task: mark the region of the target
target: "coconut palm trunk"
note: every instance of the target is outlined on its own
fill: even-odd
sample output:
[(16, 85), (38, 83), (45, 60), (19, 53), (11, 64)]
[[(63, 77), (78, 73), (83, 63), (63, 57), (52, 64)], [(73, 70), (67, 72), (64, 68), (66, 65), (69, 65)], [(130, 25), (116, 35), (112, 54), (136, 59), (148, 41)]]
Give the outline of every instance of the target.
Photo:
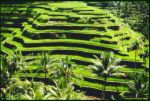
[(135, 51), (135, 69), (136, 67), (136, 59), (138, 54), (139, 44), (140, 44), (137, 39), (134, 43)]
[(46, 65), (44, 69), (45, 78), (46, 80), (46, 74), (47, 72)]
[(137, 51), (135, 49), (135, 62), (134, 66), (136, 69), (136, 59)]
[(106, 87), (107, 83), (106, 85), (107, 81), (107, 78), (105, 78), (104, 81), (104, 89), (103, 98), (106, 98)]
[(45, 72), (45, 80), (46, 78), (46, 70)]
[(103, 98), (105, 99), (106, 98), (105, 93), (106, 95), (106, 88), (107, 78), (104, 79), (104, 83), (103, 87), (104, 85), (103, 94)]
[(104, 79), (104, 83), (102, 85), (102, 96), (105, 100), (106, 96), (105, 98), (106, 88), (107, 78), (109, 78), (111, 76), (120, 76), (118, 75), (122, 76), (126, 76), (125, 75), (124, 73), (119, 73), (118, 71), (118, 74), (116, 70), (122, 67), (125, 67), (123, 66), (117, 65), (120, 63), (121, 59), (116, 59), (114, 56), (113, 52), (109, 52), (111, 53), (102, 53), (100, 58), (98, 58), (98, 57), (94, 55), (96, 59), (97, 60), (92, 62), (95, 64), (90, 66), (95, 70), (95, 72), (99, 74), (97, 75), (102, 75)]
[(116, 92), (118, 92), (118, 88), (116, 84)]
[(125, 15), (124, 19), (127, 24), (128, 17), (127, 19), (128, 6), (128, 2), (126, 2), (125, 5), (125, 9), (124, 13)]
[(103, 98), (104, 92), (104, 84), (102, 84), (102, 94), (101, 92), (102, 96)]

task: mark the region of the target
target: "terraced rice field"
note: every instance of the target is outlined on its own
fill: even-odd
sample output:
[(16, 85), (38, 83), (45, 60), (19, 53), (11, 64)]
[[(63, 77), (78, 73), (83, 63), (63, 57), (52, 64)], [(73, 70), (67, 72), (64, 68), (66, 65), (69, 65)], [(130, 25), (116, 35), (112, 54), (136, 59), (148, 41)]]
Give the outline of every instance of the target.
[[(126, 66), (118, 71), (123, 73), (127, 73), (129, 77), (110, 77), (107, 82), (106, 91), (111, 93), (112, 92), (128, 92), (128, 88), (126, 84), (127, 82), (131, 81), (130, 74), (136, 71), (141, 72), (144, 70), (142, 57), (138, 56), (136, 58), (136, 63), (138, 67), (134, 68), (135, 62), (135, 52), (136, 50), (132, 49), (132, 44), (138, 37), (140, 38), (145, 36), (132, 30), (128, 25), (123, 22), (123, 20), (112, 15), (109, 11), (92, 6), (88, 6), (85, 2), (37, 2), (17, 4), (1, 4), (1, 54), (5, 54), (9, 56), (13, 55), (15, 51), (21, 52), (30, 66), (24, 70), (29, 72), (27, 74), (23, 72), (12, 76), (17, 77), (37, 78), (44, 79), (44, 73), (37, 76), (35, 72), (39, 67), (34, 64), (39, 62), (38, 55), (40, 53), (43, 51), (47, 51), (51, 52), (51, 57), (58, 58), (62, 58), (66, 55), (73, 59), (73, 60), (79, 67), (75, 69), (75, 73), (83, 76), (85, 78), (83, 80), (77, 79), (74, 80), (74, 83), (77, 89), (85, 91), (87, 95), (99, 97), (99, 93), (102, 89), (103, 78), (92, 71), (88, 66), (93, 64), (95, 58), (93, 55), (101, 56), (99, 55), (103, 52), (107, 52), (106, 53), (111, 51), (115, 53), (115, 57), (122, 59), (121, 64)], [(149, 43), (147, 40), (143, 43), (145, 44), (145, 48), (149, 48)], [(149, 66), (147, 64), (147, 71), (149, 70)], [(148, 71), (146, 75), (149, 75)], [(117, 91), (115, 90), (117, 86)]]

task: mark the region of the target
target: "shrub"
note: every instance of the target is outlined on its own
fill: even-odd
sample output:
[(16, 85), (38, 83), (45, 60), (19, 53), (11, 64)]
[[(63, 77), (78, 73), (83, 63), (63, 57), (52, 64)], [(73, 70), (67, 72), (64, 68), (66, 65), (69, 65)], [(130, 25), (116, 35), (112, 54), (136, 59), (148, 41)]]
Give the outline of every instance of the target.
[(91, 18), (86, 17), (82, 17), (76, 22), (79, 23), (88, 23), (90, 19)]

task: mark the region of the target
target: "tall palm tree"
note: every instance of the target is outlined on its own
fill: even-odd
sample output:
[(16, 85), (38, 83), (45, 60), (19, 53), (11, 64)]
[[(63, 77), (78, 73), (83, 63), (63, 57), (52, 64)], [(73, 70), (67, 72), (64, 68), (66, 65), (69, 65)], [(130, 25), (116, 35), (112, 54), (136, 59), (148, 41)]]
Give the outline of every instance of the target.
[(118, 72), (117, 74), (117, 69), (121, 68), (122, 67), (124, 66), (117, 65), (120, 63), (121, 59), (117, 59), (114, 57), (114, 53), (112, 52), (109, 53), (102, 53), (100, 58), (98, 58), (98, 57), (94, 55), (96, 59), (96, 61), (94, 61), (94, 65), (91, 66), (93, 69), (97, 71), (98, 75), (102, 75), (104, 79), (104, 83), (102, 87), (102, 92), (103, 90), (102, 95), (103, 93), (103, 98), (105, 98), (106, 83), (108, 78), (111, 76), (118, 76), (120, 75), (125, 76), (125, 75), (124, 73), (120, 73)]
[(58, 100), (56, 99), (63, 100), (78, 99), (83, 99), (83, 94), (82, 92), (78, 92), (78, 93), (74, 91), (74, 87), (71, 85), (73, 85), (72, 81), (73, 83), (73, 78), (80, 78), (82, 77), (74, 73), (74, 70), (76, 66), (72, 61), (72, 59), (67, 56), (65, 56), (65, 58), (60, 59), (60, 62), (51, 74), (50, 77), (53, 81), (54, 82), (56, 87), (53, 90), (53, 94), (50, 96), (53, 96), (49, 98), (48, 96), (47, 99), (53, 99), (51, 98)]
[(146, 57), (150, 56), (149, 55), (149, 51), (150, 50), (146, 49), (143, 54), (142, 57), (144, 64), (144, 71), (146, 68), (146, 63), (147, 65)]
[(50, 54), (49, 56), (48, 52), (42, 52), (40, 56), (40, 63), (38, 64), (40, 67), (40, 69), (36, 72), (39, 73), (40, 71), (44, 71), (45, 75), (45, 79), (46, 77), (46, 76), (50, 67), (51, 69), (54, 65), (55, 67), (55, 62), (58, 61), (52, 58), (50, 58)]
[(140, 44), (138, 40), (137, 40), (132, 44), (134, 45), (133, 48), (135, 51), (135, 64), (134, 65), (136, 69), (136, 60), (138, 52), (137, 49), (138, 49)]
[(145, 72), (141, 73), (135, 73), (135, 75), (133, 75), (133, 80), (128, 83), (129, 90), (133, 95), (134, 93), (136, 98), (141, 97), (142, 97), (142, 100), (144, 96), (145, 97), (149, 95), (149, 82), (148, 77), (147, 77)]
[(57, 67), (51, 74), (50, 78), (53, 79), (60, 79), (61, 82), (59, 83), (62, 83), (61, 79), (62, 80), (64, 81), (62, 85), (62, 88), (66, 88), (68, 83), (72, 81), (73, 78), (79, 78), (79, 75), (77, 75), (72, 71), (75, 69), (75, 65), (76, 66), (68, 56), (64, 56), (66, 57), (62, 59), (60, 59), (60, 62)]

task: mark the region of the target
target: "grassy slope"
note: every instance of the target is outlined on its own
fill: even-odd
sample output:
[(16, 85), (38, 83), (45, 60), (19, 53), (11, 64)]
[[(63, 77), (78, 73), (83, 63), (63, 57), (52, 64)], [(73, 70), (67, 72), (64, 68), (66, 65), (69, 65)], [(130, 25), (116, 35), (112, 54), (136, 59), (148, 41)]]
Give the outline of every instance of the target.
[[(100, 18), (104, 19), (107, 17), (112, 17), (109, 19), (114, 19), (117, 21), (118, 19), (104, 11), (100, 9), (95, 9), (97, 8), (87, 6), (85, 3), (80, 2), (76, 2), (72, 3), (73, 2), (69, 2), (67, 3), (61, 3), (60, 4), (58, 8), (58, 3), (47, 3), (47, 6), (42, 6), (44, 5), (38, 6), (40, 5), (36, 6), (38, 8), (32, 9), (32, 11), (36, 11), (37, 13), (46, 14), (50, 16), (49, 18), (51, 19), (55, 18), (51, 16), (57, 16), (62, 15), (65, 17), (57, 17), (61, 19), (62, 19), (86, 17), (93, 18)], [(123, 28), (122, 30), (116, 31), (108, 29), (107, 32), (105, 32), (94, 30), (86, 30), (88, 29), (82, 30), (39, 30), (35, 28), (27, 28), (28, 32), (30, 32), (30, 34), (34, 34), (36, 35), (49, 32), (58, 33), (79, 33), (87, 35), (91, 35), (95, 34), (103, 37), (98, 40), (115, 41), (117, 41), (128, 36), (132, 38), (129, 40), (123, 40), (121, 44), (128, 42), (134, 41), (136, 37), (134, 32), (128, 28)], [(41, 50), (39, 51), (48, 50), (69, 50), (82, 51), (93, 54), (98, 52), (98, 54), (102, 51), (96, 50), (83, 48), (73, 47), (75, 48), (69, 47), (56, 46), (54, 47), (42, 47), (26, 48), (20, 43), (16, 42), (11, 39), (7, 39), (3, 42), (7, 42), (9, 43), (17, 46), (17, 50), (26, 51), (34, 51)], [(33, 40), (23, 36), (19, 34), (14, 36), (18, 37), (23, 38), (26, 44), (27, 43), (43, 43), (47, 42), (49, 43), (56, 42), (77, 43), (87, 44), (95, 46), (108, 47), (117, 50), (119, 50), (117, 46), (89, 41), (68, 39), (52, 39), (54, 40), (45, 39)], [(102, 80), (101, 76), (94, 75), (91, 71), (86, 68), (85, 68), (80, 67), (75, 70), (75, 72), (86, 77)], [(57, 26), (94, 26), (98, 27), (102, 26), (108, 27), (106, 26), (117, 25), (121, 23), (119, 22), (116, 24), (108, 24), (108, 22), (105, 24), (101, 24), (97, 26), (93, 24), (81, 24), (64, 22), (64, 23), (55, 24)], [(102, 90), (101, 89), (101, 84), (89, 82), (88, 81), (75, 79), (76, 84), (77, 84), (83, 87), (89, 87)], [(131, 56), (122, 56), (115, 54), (116, 57), (128, 61), (134, 61), (134, 51), (127, 53)], [(108, 79), (108, 81), (115, 82), (120, 82), (122, 83), (130, 81), (128, 79), (114, 78), (113, 79), (112, 77)], [(142, 69), (139, 69), (129, 68), (126, 67), (119, 70), (122, 72), (127, 72), (142, 71)], [(92, 59), (79, 56), (68, 55), (71, 57), (76, 59), (86, 61), (91, 63)], [(12, 12), (10, 13), (15, 12), (13, 7), (9, 10), (7, 9), (11, 7), (2, 7), (2, 12), (7, 12), (5, 13)], [(9, 54), (14, 52), (10, 49), (1, 45), (3, 51)], [(37, 22), (33, 22), (38, 26), (52, 26), (53, 24), (44, 24)], [(115, 86), (107, 86), (106, 90), (109, 91), (114, 91), (116, 90)], [(28, 9), (24, 8), (27, 5), (22, 5), (22, 7), (16, 9), (16, 10), (25, 12)], [(127, 87), (122, 86), (118, 86), (119, 91), (128, 91)], [(36, 75), (37, 74), (31, 73), (27, 75), (22, 73), (18, 76), (31, 76), (35, 77)], [(58, 9), (71, 9), (73, 10), (64, 11), (64, 13), (59, 12), (55, 11)], [(1, 29), (16, 31), (16, 29), (12, 28), (1, 27), (3, 28)], [(121, 35), (114, 37), (114, 36), (124, 32), (128, 32), (129, 34), (121, 36)], [(63, 57), (63, 55), (54, 55), (51, 57)], [(37, 69), (37, 66), (30, 65), (32, 66), (31, 68), (33, 69)], [(44, 77), (44, 74), (39, 74), (38, 78), (39, 77)], [(12, 19), (20, 19), (17, 17), (9, 17)], [(109, 38), (104, 38), (105, 36), (109, 36), (113, 38)], [(13, 24), (13, 22), (9, 22), (5, 24)], [(137, 61), (141, 61), (142, 60), (138, 57)], [(8, 35), (3, 35), (6, 37), (11, 37)], [(93, 10), (95, 11), (90, 11), (90, 14), (88, 10)], [(40, 61), (37, 58), (36, 62)], [(50, 11), (46, 9), (50, 9), (52, 11)], [(97, 15), (97, 14), (101, 14), (102, 15)], [(2, 18), (6, 18), (5, 16)], [(105, 20), (103, 21), (107, 21), (109, 20)], [(19, 32), (18, 32), (16, 33), (21, 33)]]

